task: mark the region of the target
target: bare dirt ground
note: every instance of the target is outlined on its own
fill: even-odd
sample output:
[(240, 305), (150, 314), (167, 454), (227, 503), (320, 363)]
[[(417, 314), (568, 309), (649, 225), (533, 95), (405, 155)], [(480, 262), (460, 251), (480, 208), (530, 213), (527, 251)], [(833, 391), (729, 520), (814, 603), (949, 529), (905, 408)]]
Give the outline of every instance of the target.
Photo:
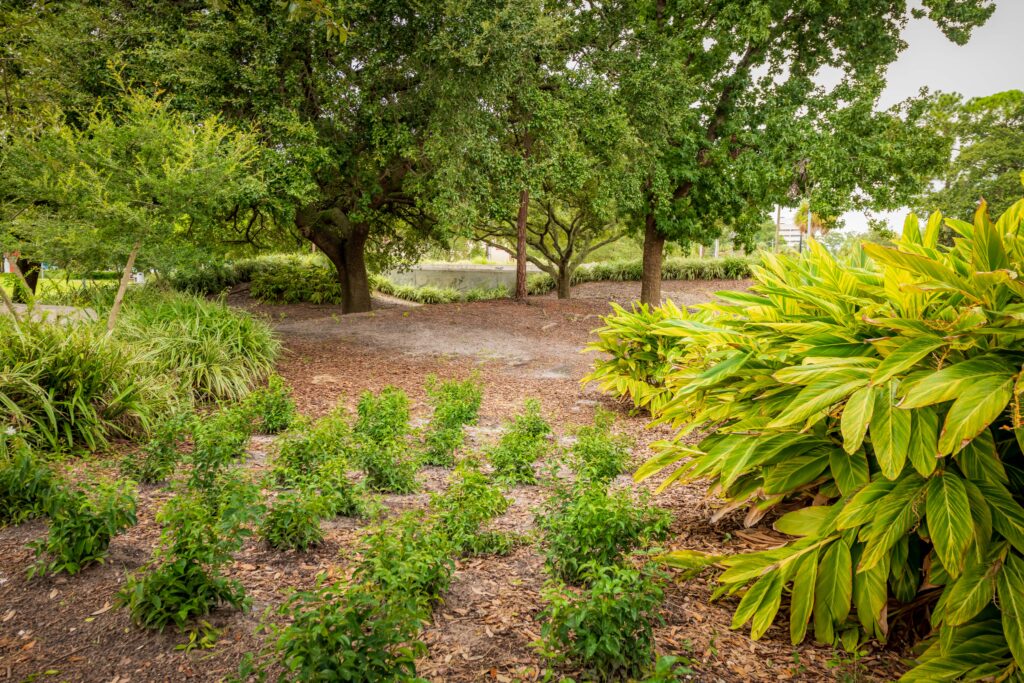
[[(460, 379), (477, 373), (485, 385), (480, 424), (470, 432), (469, 449), (489, 444), (526, 397), (538, 397), (560, 437), (591, 417), (598, 404), (620, 412), (619, 429), (636, 438), (635, 464), (650, 456), (649, 443), (672, 434), (666, 427), (648, 429), (644, 416), (630, 416), (624, 406), (579, 383), (593, 358), (580, 352), (612, 300), (626, 302), (636, 295), (637, 283), (594, 283), (578, 287), (571, 302), (542, 296), (523, 306), (507, 301), (409, 307), (388, 302), (375, 312), (343, 317), (331, 306), (264, 306), (238, 296), (232, 301), (272, 320), (285, 346), (278, 369), (293, 386), (299, 410), (311, 416), (321, 416), (340, 400), (352, 408), (361, 392), (395, 384), (410, 393), (414, 419), (428, 418), (423, 387), (427, 375)], [(176, 648), (184, 639), (176, 632), (153, 633), (136, 628), (112, 601), (126, 574), (147, 562), (160, 532), (153, 515), (169, 494), (157, 486), (140, 489), (139, 525), (113, 540), (107, 561), (76, 576), (25, 580), (32, 553), (24, 544), (46, 534), (44, 520), (0, 530), (0, 681), (217, 681), (233, 675), (243, 655), (265, 642), (257, 627), (265, 610), (279, 604), (290, 588), (311, 588), (317, 572), (343, 576), (365, 521), (341, 518), (324, 522), (326, 543), (306, 553), (273, 551), (254, 540), (248, 542), (229, 573), (242, 581), (254, 604), (249, 614), (222, 608), (208, 619), (221, 633), (215, 648), (188, 652)], [(420, 675), (431, 681), (543, 681), (545, 663), (529, 645), (538, 637), (544, 562), (536, 547), (527, 545), (504, 557), (472, 558), (458, 563), (451, 588), (422, 635), (430, 651), (417, 665)], [(729, 628), (735, 599), (711, 603), (707, 577), (667, 585), (663, 626), (657, 629), (658, 653), (685, 655), (693, 660), (693, 681), (890, 680), (902, 669), (897, 652), (873, 651), (857, 660), (812, 643), (791, 647), (784, 616), (758, 643)], [(762, 548), (777, 538), (767, 524), (747, 531), (735, 516), (710, 524), (711, 503), (701, 485), (672, 487), (654, 500), (674, 514), (672, 546), (729, 553)], [(514, 488), (512, 509), (496, 522), (497, 527), (528, 531), (545, 491), (535, 486)], [(708, 299), (715, 290), (747, 287), (747, 281), (665, 283), (666, 296), (684, 306)], [(444, 489), (449, 472), (437, 467), (422, 470), (423, 493), (384, 497), (391, 510), (426, 506), (429, 492)], [(266, 437), (255, 438), (249, 467), (264, 468), (272, 445)], [(76, 477), (84, 470), (114, 473), (113, 457), (72, 465)], [(634, 486), (626, 475), (617, 484)]]

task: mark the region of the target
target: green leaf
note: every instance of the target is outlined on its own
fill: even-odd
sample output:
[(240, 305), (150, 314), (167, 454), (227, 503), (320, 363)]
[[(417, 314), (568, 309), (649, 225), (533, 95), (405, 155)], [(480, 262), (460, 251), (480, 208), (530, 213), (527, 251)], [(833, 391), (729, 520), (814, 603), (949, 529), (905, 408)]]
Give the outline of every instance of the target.
[(943, 455), (953, 453), (960, 450), (990, 425), (1005, 409), (1011, 398), (1015, 377), (1012, 375), (983, 378), (965, 387), (948, 412), (938, 443), (939, 451)]
[(796, 536), (810, 536), (820, 534), (823, 527), (835, 518), (835, 509), (830, 506), (808, 506), (788, 513), (779, 518), (773, 526), (778, 532)]
[(971, 554), (966, 564), (964, 572), (951, 586), (947, 587), (948, 595), (945, 600), (946, 607), (943, 622), (946, 626), (957, 626), (969, 622), (991, 603), (994, 596), (997, 566), (995, 560), (981, 561)]
[(871, 521), (875, 515), (875, 507), (877, 502), (885, 498), (896, 486), (895, 482), (884, 479), (876, 479), (856, 493), (839, 514), (837, 520), (837, 529), (842, 530), (851, 529)]
[(873, 412), (876, 390), (872, 387), (866, 386), (859, 389), (852, 394), (845, 405), (841, 419), (841, 432), (843, 439), (843, 446), (846, 452), (851, 454), (859, 450), (865, 436)]
[(751, 630), (751, 638), (755, 640), (759, 639), (771, 624), (780, 606), (783, 585), (781, 572), (775, 569), (762, 577), (749, 588), (737, 608), (732, 621), (731, 628), (736, 629), (741, 627), (749, 620), (753, 619)]
[(877, 638), (884, 640), (888, 629), (887, 620), (885, 614), (888, 596), (888, 585), (889, 565), (888, 561), (883, 561), (866, 571), (858, 572), (853, 575), (853, 603), (856, 609), (858, 619), (867, 633)]
[(987, 355), (974, 358), (952, 365), (905, 386), (903, 399), (900, 403), (900, 407), (905, 409), (922, 407), (956, 399), (970, 386), (984, 379), (994, 377), (1011, 378), (1018, 370), (1003, 358), (993, 355)]
[(905, 373), (915, 365), (934, 351), (943, 346), (946, 342), (932, 335), (926, 335), (907, 340), (880, 363), (872, 376), (872, 385), (881, 385), (896, 375)]
[(825, 552), (816, 575), (813, 615), (814, 619), (815, 637), (821, 643), (835, 643), (835, 628), (845, 620), (851, 610), (852, 584), (852, 563), (849, 547), (844, 540), (840, 539), (830, 545)]
[(1024, 667), (1024, 561), (1015, 553), (1009, 553), (1001, 570), (996, 577), (999, 605), (1002, 615), (1003, 632), (1014, 659), (1019, 667)]
[(927, 477), (936, 469), (938, 462), (938, 414), (931, 407), (911, 410), (912, 418), (910, 442), (908, 449), (908, 456), (915, 470), (922, 476)]
[(1009, 541), (1012, 546), (1019, 552), (1024, 552), (1024, 509), (1013, 498), (1002, 484), (986, 480), (973, 480), (992, 509), (992, 521), (996, 531)]
[(867, 456), (862, 449), (849, 455), (838, 449), (831, 449), (829, 459), (829, 467), (839, 489), (844, 496), (850, 495), (858, 489), (868, 483), (870, 478)]
[(820, 552), (820, 548), (816, 548), (801, 559), (793, 581), (790, 610), (790, 626), (791, 642), (795, 645), (803, 641), (805, 637), (808, 623), (811, 616), (814, 603), (815, 588)]
[(880, 562), (893, 546), (909, 533), (919, 520), (925, 510), (919, 508), (920, 499), (925, 493), (928, 482), (912, 472), (899, 481), (894, 489), (880, 501), (875, 510), (876, 514), (866, 534), (868, 542), (861, 557), (858, 571), (866, 571)]
[(938, 473), (929, 480), (927, 492), (926, 507), (929, 535), (939, 557), (948, 573), (954, 578), (960, 575), (966, 555), (967, 549), (973, 537), (973, 524), (967, 491), (960, 477), (951, 468)]
[(890, 382), (887, 386), (880, 389), (875, 395), (874, 409), (871, 417), (870, 430), (873, 448), (883, 475), (889, 479), (894, 480), (898, 478), (904, 467), (907, 458), (910, 441), (911, 421), (911, 412), (896, 407), (896, 382)]
[(829, 376), (804, 387), (790, 403), (782, 414), (768, 425), (769, 428), (779, 428), (800, 423), (840, 402), (868, 382), (868, 370), (863, 368), (844, 368), (836, 370)]

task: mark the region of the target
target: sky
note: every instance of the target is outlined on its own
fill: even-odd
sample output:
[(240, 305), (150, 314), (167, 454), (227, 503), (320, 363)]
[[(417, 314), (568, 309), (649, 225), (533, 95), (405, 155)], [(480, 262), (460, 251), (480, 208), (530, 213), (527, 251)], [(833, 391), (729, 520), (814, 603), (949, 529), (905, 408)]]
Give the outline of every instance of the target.
[[(965, 46), (958, 46), (947, 39), (933, 22), (927, 19), (910, 19), (902, 37), (909, 45), (888, 71), (887, 87), (880, 100), (880, 107), (887, 108), (906, 98), (917, 95), (923, 86), (932, 91), (958, 92), (967, 97), (984, 96), (1010, 89), (1024, 89), (1024, 0), (995, 0), (996, 10), (986, 24), (973, 32), (970, 40)], [(867, 230), (867, 218), (864, 214), (851, 212), (843, 216), (847, 229), (859, 232)], [(874, 216), (887, 218), (893, 227), (901, 227), (906, 211), (898, 211)], [(783, 222), (788, 219), (784, 209)]]

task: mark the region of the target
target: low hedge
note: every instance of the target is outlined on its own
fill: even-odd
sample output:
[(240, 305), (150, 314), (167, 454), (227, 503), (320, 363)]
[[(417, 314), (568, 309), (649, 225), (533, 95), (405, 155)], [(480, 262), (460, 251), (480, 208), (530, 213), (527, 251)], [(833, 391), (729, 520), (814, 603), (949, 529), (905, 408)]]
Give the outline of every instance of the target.
[[(741, 279), (748, 278), (752, 276), (751, 266), (757, 261), (751, 258), (726, 257), (705, 259), (683, 258), (667, 258), (662, 263), (662, 280), (696, 280)], [(642, 259), (632, 259), (582, 265), (573, 273), (572, 281), (573, 285), (589, 282), (606, 281), (641, 281), (643, 269)], [(554, 278), (545, 273), (530, 275), (528, 283), (528, 292), (533, 295), (540, 295), (553, 290), (556, 285)]]

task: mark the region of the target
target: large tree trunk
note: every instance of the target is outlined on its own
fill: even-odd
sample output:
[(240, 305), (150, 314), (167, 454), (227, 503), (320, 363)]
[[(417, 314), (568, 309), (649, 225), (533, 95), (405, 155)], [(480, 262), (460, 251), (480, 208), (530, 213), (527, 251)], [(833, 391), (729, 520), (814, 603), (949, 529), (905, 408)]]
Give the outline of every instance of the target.
[(557, 282), (557, 297), (560, 299), (570, 299), (571, 295), (571, 285), (572, 271), (570, 267), (565, 265), (559, 267)]
[(659, 232), (654, 214), (650, 213), (646, 216), (643, 250), (643, 264), (640, 302), (656, 306), (661, 304), (661, 291), (662, 265), (665, 237)]
[(516, 279), (515, 300), (521, 302), (527, 300), (527, 261), (526, 234), (529, 204), (529, 191), (525, 189), (520, 192), (520, 200), (517, 224), (516, 269)]
[(342, 314), (371, 311), (372, 307), (369, 279), (365, 258), (365, 249), (370, 227), (364, 223), (351, 223), (339, 209), (321, 210), (312, 206), (296, 214), (296, 224), (301, 234), (311, 241), (331, 262), (335, 267), (342, 294)]
[(335, 267), (342, 292), (342, 314), (365, 312), (372, 310), (372, 303), (369, 280), (365, 258), (365, 246), (368, 236), (368, 227), (364, 225), (355, 225), (347, 237), (328, 241), (322, 239), (314, 240), (314, 244), (325, 254)]

